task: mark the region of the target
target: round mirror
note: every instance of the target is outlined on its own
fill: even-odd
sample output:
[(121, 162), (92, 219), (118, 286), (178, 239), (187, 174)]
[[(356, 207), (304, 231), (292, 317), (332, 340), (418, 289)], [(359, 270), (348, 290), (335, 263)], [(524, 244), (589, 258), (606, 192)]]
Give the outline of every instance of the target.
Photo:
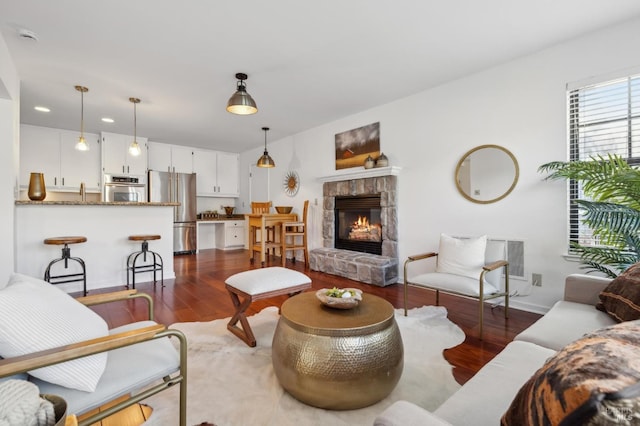
[(460, 193), (467, 199), (476, 203), (486, 204), (496, 202), (504, 198), (515, 188), (519, 175), (519, 169), (517, 161), (513, 154), (503, 147), (496, 145), (483, 145), (472, 149), (463, 155), (456, 167), (455, 174), (455, 182)]

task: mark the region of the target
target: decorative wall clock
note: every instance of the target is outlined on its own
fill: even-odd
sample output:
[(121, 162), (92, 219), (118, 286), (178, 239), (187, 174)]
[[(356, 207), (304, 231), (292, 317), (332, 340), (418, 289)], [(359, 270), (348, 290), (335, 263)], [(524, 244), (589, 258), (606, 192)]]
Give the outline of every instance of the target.
[(300, 184), (300, 180), (298, 174), (294, 171), (290, 171), (285, 174), (283, 183), (283, 187), (284, 191), (288, 196), (292, 197), (296, 195), (299, 189)]

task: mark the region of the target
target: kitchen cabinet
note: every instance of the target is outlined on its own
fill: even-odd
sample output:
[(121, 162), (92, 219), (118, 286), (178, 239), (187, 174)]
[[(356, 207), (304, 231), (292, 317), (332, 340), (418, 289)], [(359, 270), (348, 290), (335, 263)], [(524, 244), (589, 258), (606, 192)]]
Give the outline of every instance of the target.
[(195, 150), (193, 158), (193, 169), (197, 176), (197, 195), (207, 197), (239, 197), (239, 158), (238, 154), (203, 150)]
[(239, 220), (237, 221), (225, 221), (224, 226), (224, 232), (216, 233), (216, 247), (220, 249), (226, 249), (243, 248), (245, 244), (245, 220)]
[(105, 174), (112, 174), (145, 175), (147, 170), (147, 138), (140, 137), (136, 137), (138, 143), (141, 149), (140, 155), (134, 156), (129, 153), (129, 147), (133, 140), (133, 136), (103, 132), (101, 133), (102, 149), (102, 169)]
[(171, 146), (171, 166), (173, 171), (177, 173), (193, 173), (193, 149), (189, 147), (175, 146)]
[(165, 171), (172, 171), (178, 173), (193, 173), (193, 149), (190, 147), (180, 146), (155, 142), (148, 142), (148, 167), (150, 170)]
[(101, 192), (100, 159), (100, 151), (99, 136), (95, 134), (85, 133), (84, 137), (90, 148), (88, 151), (77, 151), (75, 146), (80, 136), (79, 132), (28, 125), (21, 125), (20, 150), (20, 188), (28, 188), (30, 172), (39, 172), (44, 174), (46, 188), (51, 191), (79, 191), (80, 183), (84, 181), (87, 192)]

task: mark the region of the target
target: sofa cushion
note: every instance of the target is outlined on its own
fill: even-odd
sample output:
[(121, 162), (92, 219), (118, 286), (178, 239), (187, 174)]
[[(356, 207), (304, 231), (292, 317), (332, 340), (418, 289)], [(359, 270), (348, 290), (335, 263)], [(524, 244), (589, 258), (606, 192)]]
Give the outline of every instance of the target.
[(563, 301), (558, 301), (546, 314), (514, 338), (517, 341), (527, 341), (558, 351), (568, 344), (580, 338), (586, 333), (615, 324), (614, 320), (604, 313), (599, 311), (592, 305)]
[(455, 238), (445, 234), (441, 234), (440, 239), (438, 256), (436, 268), (436, 272), (443, 273), (454, 274), (478, 279), (485, 261), (485, 253), (487, 241), (487, 237), (483, 236), (475, 238)]
[[(12, 274), (8, 285), (0, 291), (0, 356), (8, 358), (57, 347), (108, 335), (108, 326), (100, 316), (65, 293), (47, 282), (20, 274)], [(94, 390), (106, 366), (107, 353), (92, 356), (30, 371), (31, 375), (59, 385), (90, 392)]]
[(510, 343), (495, 357), (438, 408), (433, 414), (454, 425), (497, 425), (500, 419), (518, 390), (531, 376), (555, 351), (531, 343), (519, 341)]
[(596, 308), (605, 312), (612, 316), (618, 322), (635, 320), (640, 319), (640, 263), (636, 263), (628, 268), (608, 285), (599, 295), (600, 301), (596, 306)]
[[(619, 324), (595, 331), (568, 345), (548, 360), (527, 382), (518, 392), (509, 408), (502, 418), (502, 425), (543, 424), (591, 424), (604, 424), (600, 422), (590, 423), (600, 415), (621, 416), (636, 416), (640, 408), (640, 389), (637, 389), (640, 382), (640, 321)], [(621, 391), (628, 391), (627, 395), (614, 395)]]

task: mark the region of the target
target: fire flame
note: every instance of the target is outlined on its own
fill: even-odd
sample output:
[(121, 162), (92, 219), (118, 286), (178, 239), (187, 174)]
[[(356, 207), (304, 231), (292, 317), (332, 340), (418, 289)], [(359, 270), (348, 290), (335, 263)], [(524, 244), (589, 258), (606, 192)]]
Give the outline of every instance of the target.
[(353, 228), (357, 229), (361, 229), (363, 228), (367, 229), (370, 227), (368, 219), (366, 216), (358, 216), (358, 220), (354, 222), (353, 227)]

